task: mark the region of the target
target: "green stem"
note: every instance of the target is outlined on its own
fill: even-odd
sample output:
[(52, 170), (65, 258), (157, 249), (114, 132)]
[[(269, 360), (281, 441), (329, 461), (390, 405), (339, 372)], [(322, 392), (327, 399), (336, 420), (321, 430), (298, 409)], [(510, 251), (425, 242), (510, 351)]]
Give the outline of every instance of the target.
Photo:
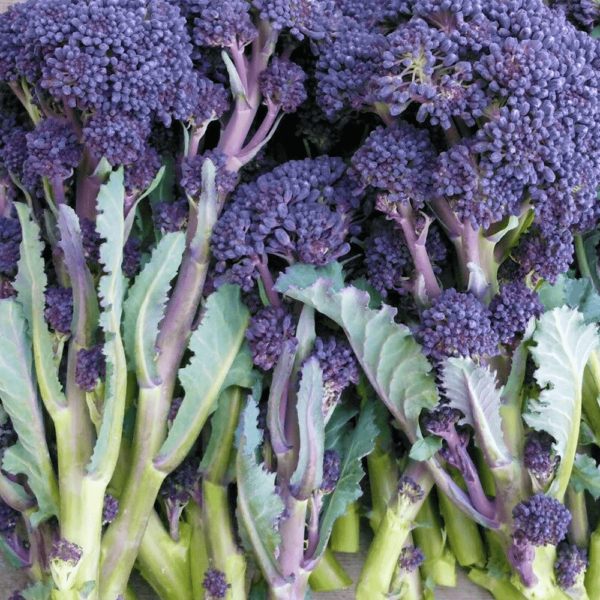
[[(397, 563), (390, 590), (390, 596), (394, 598), (398, 597), (401, 600), (424, 600), (421, 582), (421, 574), (419, 569), (415, 569), (408, 573), (402, 569), (399, 563)], [(414, 546), (413, 536), (409, 533), (406, 539), (404, 547)]]
[(442, 531), (442, 525), (438, 515), (438, 507), (434, 505), (435, 497), (431, 492), (423, 503), (417, 517), (417, 523), (424, 523), (424, 527), (416, 527), (413, 531), (413, 536), (416, 545), (420, 547), (426, 558), (425, 562), (421, 565), (421, 571), (425, 579), (431, 577), (438, 586), (456, 587), (456, 560), (454, 556), (446, 546)]
[(577, 261), (579, 268), (581, 276), (584, 277), (592, 278), (592, 274), (589, 267), (585, 251), (584, 243), (582, 235), (579, 234), (574, 236), (574, 241), (576, 253)]
[(585, 497), (585, 492), (577, 492), (570, 485), (566, 494), (567, 506), (572, 516), (572, 518), (569, 529), (569, 538), (571, 542), (582, 548), (587, 548), (589, 537), (589, 525)]
[(188, 550), (191, 534), (191, 528), (185, 528), (184, 523), (180, 529), (180, 541), (176, 543), (165, 529), (157, 513), (153, 510), (139, 548), (136, 565), (141, 574), (162, 600), (193, 600), (195, 596), (191, 588), (190, 573), (190, 566), (188, 560)]
[(187, 521), (190, 525), (192, 530), (189, 548), (189, 561), (191, 581), (194, 598), (202, 598), (204, 593), (203, 582), (205, 573), (209, 566), (208, 552), (205, 538), (202, 511), (200, 507), (195, 501), (191, 500), (185, 508), (185, 513)]
[(338, 518), (334, 524), (331, 534), (329, 545), (332, 550), (336, 552), (351, 553), (357, 553), (360, 548), (360, 516), (358, 510), (358, 505), (356, 502), (349, 505), (346, 514)]
[(353, 584), (352, 580), (330, 549), (327, 547), (317, 566), (312, 572), (309, 578), (309, 583), (312, 591), (317, 592), (327, 592), (349, 588)]
[(584, 372), (583, 389), (582, 401), (584, 411), (591, 428), (597, 437), (600, 437), (600, 406), (598, 402), (598, 397), (600, 393), (600, 357), (598, 351), (594, 350), (591, 354)]
[(589, 546), (589, 563), (586, 571), (585, 580), (585, 584), (588, 594), (590, 600), (600, 600), (600, 531), (597, 530), (591, 534)]
[(399, 474), (396, 460), (392, 453), (388, 452), (382, 448), (378, 440), (375, 450), (367, 458), (367, 462), (372, 501), (372, 510), (370, 518), (370, 525), (374, 532), (376, 532), (387, 508), (389, 502), (394, 494), (397, 487)]
[(493, 577), (483, 570), (477, 569), (471, 569), (468, 573), (468, 578), (474, 583), (488, 590), (493, 595), (496, 600), (525, 600), (525, 597), (512, 585), (508, 579), (503, 578)]
[(294, 578), (291, 582), (279, 587), (270, 587), (269, 590), (268, 600), (305, 600), (308, 587), (308, 583), (309, 573), (305, 571), (301, 570), (296, 573)]
[(227, 596), (228, 600), (242, 600), (246, 599), (245, 582), (246, 560), (236, 544), (228, 497), (228, 489), (224, 486), (216, 485), (204, 479), (202, 488), (203, 516), (203, 527), (206, 543), (208, 548), (209, 562), (226, 575), (227, 582), (232, 586)]

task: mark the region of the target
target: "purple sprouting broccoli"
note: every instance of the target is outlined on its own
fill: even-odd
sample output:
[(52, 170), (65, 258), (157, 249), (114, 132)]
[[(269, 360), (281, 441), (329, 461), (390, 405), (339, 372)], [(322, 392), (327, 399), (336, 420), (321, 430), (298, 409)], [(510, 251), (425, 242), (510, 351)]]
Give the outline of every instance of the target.
[(210, 78), (199, 76), (197, 80), (197, 99), (193, 108), (191, 117), (195, 124), (199, 126), (204, 125), (211, 121), (218, 119), (230, 109), (230, 93), (223, 85), (213, 82)]
[(179, 538), (179, 519), (185, 507), (191, 498), (199, 499), (200, 494), (199, 489), (199, 477), (198, 464), (191, 457), (187, 457), (180, 466), (166, 477), (161, 487), (160, 493), (165, 505), (171, 536), (176, 542)]
[(142, 256), (141, 249), (141, 241), (136, 237), (129, 237), (124, 245), (123, 252), (122, 271), (125, 276), (131, 278), (135, 277), (139, 272), (141, 268), (141, 260)]
[(20, 244), (22, 240), (21, 226), (18, 220), (0, 216), (0, 274), (9, 277), (16, 275), (18, 261), (20, 257)]
[(556, 499), (548, 497), (541, 492), (513, 507), (513, 516), (515, 527), (528, 542), (535, 546), (557, 545), (566, 535), (572, 517), (568, 509)]
[(498, 352), (499, 335), (492, 326), (491, 315), (490, 311), (472, 293), (460, 293), (451, 287), (433, 300), (431, 307), (423, 311), (421, 315), (421, 324), (418, 335), (423, 347), (423, 352), (436, 361), (440, 361), (447, 357), (455, 357), (466, 356), (474, 358), (480, 356), (495, 356)]
[(322, 369), (324, 394), (323, 403), (323, 411), (326, 416), (331, 414), (332, 410), (339, 401), (342, 391), (352, 383), (358, 383), (359, 375), (358, 363), (350, 345), (346, 339), (341, 339), (331, 336), (327, 341), (317, 336), (314, 346), (314, 355), (318, 359), (320, 368)]
[(556, 580), (560, 588), (566, 590), (574, 586), (577, 582), (578, 578), (583, 575), (588, 563), (587, 552), (584, 548), (580, 548), (576, 545), (570, 545), (566, 543), (561, 543), (557, 548), (557, 554), (554, 567), (555, 571)]
[(266, 371), (271, 370), (281, 355), (285, 345), (291, 345), (293, 350), (298, 345), (298, 341), (295, 337), (296, 325), (292, 316), (285, 308), (269, 306), (258, 311), (251, 319), (245, 335), (252, 353), (254, 364)]
[(97, 267), (100, 263), (100, 246), (102, 242), (102, 239), (96, 228), (94, 221), (88, 218), (82, 218), (80, 222), (84, 254), (86, 261), (90, 267)]
[(8, 600), (25, 600), (25, 599), (20, 590), (16, 590), (9, 596)]
[(268, 21), (276, 31), (289, 30), (290, 34), (298, 40), (302, 40), (305, 36), (312, 39), (320, 39), (324, 37), (331, 26), (332, 3), (325, 0), (300, 0), (296, 2), (290, 2), (286, 0), (253, 0), (252, 4), (259, 11), (260, 19)]
[(50, 117), (41, 121), (33, 132), (27, 134), (27, 144), (28, 158), (24, 166), (25, 172), (40, 177), (45, 176), (52, 182), (60, 182), (68, 178), (79, 163), (83, 155), (83, 147), (79, 141), (72, 127), (68, 121)]
[(128, 198), (126, 198), (126, 208), (130, 208), (131, 198), (134, 198), (147, 189), (153, 181), (162, 165), (160, 156), (155, 148), (146, 143), (140, 152), (138, 158), (132, 163), (125, 165), (124, 172), (124, 182)]
[(6, 414), (6, 418), (5, 422), (0, 425), (0, 452), (16, 443), (18, 439), (17, 433), (14, 429), (11, 419)]
[(332, 493), (336, 486), (340, 476), (340, 457), (338, 452), (333, 449), (329, 449), (324, 452), (323, 465), (323, 475), (321, 487), (324, 493)]
[(83, 554), (83, 549), (78, 545), (63, 538), (59, 538), (53, 545), (50, 554), (50, 560), (65, 563), (75, 567), (80, 560)]
[(53, 330), (63, 335), (70, 335), (73, 317), (73, 293), (72, 288), (66, 288), (59, 286), (51, 286), (46, 291), (46, 307), (44, 313), (45, 319)]
[(538, 293), (532, 290), (523, 283), (516, 280), (507, 284), (502, 284), (498, 293), (492, 299), (489, 306), (491, 317), (492, 325), (499, 337), (501, 343), (510, 344), (525, 332), (529, 321), (532, 317), (539, 318), (545, 308), (540, 301)]
[(286, 59), (274, 57), (267, 68), (260, 74), (259, 79), (260, 89), (268, 105), (279, 106), (284, 113), (292, 113), (306, 100), (307, 96), (304, 84), (307, 76), (300, 66)]
[(408, 546), (403, 548), (398, 561), (400, 569), (406, 572), (411, 572), (418, 568), (425, 560), (425, 556), (420, 548), (413, 546)]
[(443, 459), (463, 472), (465, 469), (464, 460), (467, 456), (466, 451), (466, 447), (469, 441), (469, 436), (462, 431), (457, 431), (457, 425), (462, 416), (459, 410), (443, 405), (423, 417), (423, 428), (429, 433), (440, 437), (445, 441), (440, 453)]
[(119, 507), (119, 501), (115, 497), (108, 493), (106, 493), (104, 498), (103, 517), (103, 525), (109, 524), (114, 521), (117, 516)]
[(553, 449), (554, 438), (545, 432), (533, 432), (528, 434), (524, 449), (523, 461), (525, 466), (536, 479), (543, 485), (549, 483), (555, 474), (560, 458)]
[(89, 349), (80, 349), (77, 354), (76, 371), (76, 384), (87, 392), (92, 392), (97, 386), (99, 381), (105, 377), (106, 365), (106, 359), (103, 353), (103, 345), (97, 345)]
[(12, 534), (16, 528), (20, 518), (20, 513), (4, 502), (0, 499), (0, 533), (7, 535)]
[(398, 494), (402, 499), (406, 499), (410, 504), (415, 504), (423, 499), (424, 495), (423, 489), (409, 476), (402, 476), (398, 483)]
[(364, 144), (354, 155), (352, 159), (353, 169), (351, 173), (358, 178), (363, 187), (370, 186), (385, 193), (389, 202), (404, 204), (412, 203), (415, 208), (422, 207), (431, 194), (436, 153), (426, 130), (419, 130), (407, 123), (401, 123), (397, 126), (384, 128), (380, 126), (371, 133)]
[(192, 197), (198, 197), (201, 191), (202, 185), (202, 169), (203, 165), (206, 160), (211, 160), (216, 168), (215, 186), (218, 194), (226, 194), (230, 192), (234, 189), (237, 182), (237, 174), (226, 169), (227, 157), (222, 151), (215, 149), (188, 159), (182, 164), (182, 177), (180, 183), (187, 194)]
[[(2, 143), (3, 145), (2, 154), (3, 170), (7, 171), (16, 177), (22, 180), (24, 172), (23, 169), (28, 157), (27, 146), (27, 136), (28, 130), (19, 126), (13, 128), (8, 132), (3, 135)], [(27, 181), (28, 187), (34, 182)]]
[(231, 584), (227, 582), (225, 573), (214, 568), (208, 568), (205, 573), (203, 583), (203, 587), (206, 593), (207, 600), (213, 600), (222, 599), (226, 597), (229, 589), (231, 588)]
[(348, 253), (350, 248), (347, 238), (352, 225), (354, 196), (345, 173), (345, 165), (341, 159), (323, 156), (316, 159), (288, 162), (261, 176), (254, 182), (239, 186), (215, 227), (211, 241), (212, 251), (217, 260), (216, 271), (225, 279), (238, 284), (246, 291), (252, 288), (261, 268), (265, 268), (266, 255), (270, 254), (285, 258), (291, 263), (302, 263), (320, 267), (327, 265)]
[(153, 210), (153, 217), (156, 228), (164, 234), (182, 230), (186, 226), (189, 214), (189, 206), (187, 198), (181, 198), (171, 203), (162, 201), (154, 205)]

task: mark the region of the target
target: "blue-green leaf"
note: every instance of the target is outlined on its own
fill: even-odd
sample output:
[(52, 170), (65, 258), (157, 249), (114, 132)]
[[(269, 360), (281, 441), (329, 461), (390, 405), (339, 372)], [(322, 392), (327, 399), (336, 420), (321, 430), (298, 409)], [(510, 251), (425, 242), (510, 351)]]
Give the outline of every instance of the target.
[(409, 454), (410, 458), (417, 461), (425, 461), (431, 458), (441, 449), (443, 442), (442, 438), (435, 436), (420, 437), (411, 447)]
[(600, 471), (596, 462), (592, 457), (586, 454), (577, 454), (573, 465), (573, 469), (569, 483), (577, 493), (587, 491), (597, 500), (600, 498)]
[(258, 405), (252, 397), (241, 417), (240, 426), (240, 439), (236, 463), (238, 491), (237, 516), (246, 539), (252, 546), (247, 549), (254, 553), (266, 577), (272, 581), (282, 576), (275, 556), (282, 539), (278, 531), (278, 523), (285, 509), (284, 502), (276, 492), (276, 474), (267, 472), (256, 460), (256, 453), (262, 441), (262, 434), (258, 427)]
[(310, 287), (321, 278), (330, 282), (329, 287), (334, 292), (341, 290), (344, 286), (344, 281), (343, 266), (337, 262), (333, 262), (326, 266), (318, 268), (310, 265), (296, 265), (287, 269), (279, 278), (274, 288), (283, 293), (291, 286), (302, 289)]
[(153, 252), (150, 262), (148, 262), (131, 287), (124, 305), (124, 344), (132, 368), (136, 370), (139, 383), (146, 388), (161, 384), (156, 364), (157, 353), (156, 346), (159, 325), (164, 315), (164, 311), (172, 281), (176, 275), (180, 265), (185, 245), (185, 236), (182, 232), (168, 233), (162, 238)]
[(38, 582), (27, 588), (21, 592), (22, 596), (27, 600), (50, 600), (52, 591), (55, 589), (55, 585), (53, 581), (45, 583)]
[(42, 410), (37, 394), (37, 388), (32, 366), (31, 342), (26, 333), (27, 329), (21, 306), (13, 300), (1, 300), (0, 305), (0, 398), (18, 436), (18, 442), (5, 451), (2, 468), (9, 473), (27, 475), (28, 484), (36, 497), (39, 509), (32, 516), (32, 522), (36, 525), (41, 521), (53, 515), (58, 515), (59, 503), (58, 487), (46, 440)]
[(563, 306), (542, 315), (533, 336), (536, 345), (530, 349), (538, 368), (535, 373), (535, 377), (542, 390), (538, 399), (530, 399), (527, 406), (528, 412), (523, 416), (527, 424), (537, 430), (545, 431), (554, 437), (556, 452), (561, 459), (556, 476), (548, 493), (562, 501), (569, 479), (578, 443), (581, 412), (583, 372), (591, 353), (599, 345), (594, 325), (585, 325), (583, 315), (577, 311)]
[(14, 283), (18, 301), (23, 306), (25, 318), (29, 326), (29, 332), (33, 343), (34, 359), (37, 380), (42, 398), (49, 413), (54, 416), (59, 408), (65, 405), (66, 401), (54, 362), (52, 338), (44, 318), (45, 302), (45, 292), (47, 281), (42, 254), (44, 248), (40, 238), (40, 231), (38, 226), (31, 218), (30, 208), (21, 203), (15, 203), (22, 230), (22, 241), (20, 247), (20, 259), (18, 263), (18, 273)]

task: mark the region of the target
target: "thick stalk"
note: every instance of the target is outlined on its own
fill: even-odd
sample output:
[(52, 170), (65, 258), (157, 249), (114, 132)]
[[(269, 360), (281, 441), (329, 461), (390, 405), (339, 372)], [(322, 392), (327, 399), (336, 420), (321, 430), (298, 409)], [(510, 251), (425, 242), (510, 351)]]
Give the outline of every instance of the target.
[(415, 528), (412, 534), (416, 545), (420, 547), (424, 554), (426, 559), (421, 566), (421, 571), (425, 579), (431, 577), (436, 584), (441, 586), (456, 587), (456, 562), (455, 558), (446, 546), (442, 531), (442, 525), (437, 512), (439, 507), (434, 506), (435, 497), (431, 492), (424, 501), (417, 516), (417, 523), (423, 523), (424, 526)]
[(297, 576), (303, 572), (302, 566), (304, 562), (304, 541), (306, 526), (306, 518), (308, 505), (308, 501), (304, 500), (300, 501), (296, 499), (288, 491), (286, 501), (289, 511), (289, 517), (282, 522), (279, 529), (282, 541), (280, 548), (279, 563), (284, 576)]
[(202, 488), (203, 518), (203, 526), (205, 538), (207, 544), (210, 564), (225, 574), (227, 581), (231, 586), (230, 590), (227, 596), (228, 600), (242, 600), (246, 599), (245, 582), (246, 561), (243, 554), (239, 549), (235, 540), (235, 535), (230, 517), (231, 513), (229, 504), (227, 487), (220, 485), (216, 485), (204, 479)]
[(495, 577), (480, 569), (472, 569), (468, 572), (468, 576), (471, 581), (487, 590), (493, 595), (496, 600), (525, 600), (525, 598), (507, 579)]
[(309, 583), (312, 591), (317, 592), (326, 592), (345, 589), (352, 585), (353, 581), (330, 549), (327, 547), (319, 561), (317, 566), (312, 572), (309, 578)]
[(360, 548), (360, 516), (358, 510), (358, 503), (350, 503), (346, 514), (337, 519), (332, 529), (329, 545), (332, 550), (336, 552), (349, 553), (357, 553)]
[(268, 600), (305, 600), (307, 592), (308, 586), (309, 573), (301, 569), (296, 575), (293, 581), (280, 587), (270, 588), (269, 591)]
[(209, 566), (208, 552), (204, 532), (202, 509), (195, 501), (191, 500), (185, 508), (186, 519), (191, 528), (191, 537), (189, 547), (189, 556), (190, 576), (194, 598), (202, 598), (204, 593), (203, 584), (205, 573)]
[(589, 525), (585, 497), (585, 492), (576, 492), (572, 487), (568, 487), (566, 497), (566, 503), (572, 517), (569, 529), (569, 541), (574, 544), (582, 548), (587, 548), (589, 540)]
[(178, 543), (174, 542), (164, 527), (157, 513), (153, 510), (139, 548), (136, 566), (146, 581), (150, 584), (161, 600), (191, 600), (195, 598), (191, 583), (188, 550), (191, 533), (190, 529), (183, 535)]
[(378, 442), (374, 451), (367, 458), (368, 473), (372, 499), (372, 509), (370, 521), (371, 528), (376, 532), (389, 503), (397, 488), (399, 474), (396, 461), (393, 455), (382, 448)]
[(586, 571), (585, 580), (585, 584), (588, 594), (590, 600), (600, 600), (600, 531), (595, 530), (590, 537), (588, 554), (589, 556), (589, 563)]
[[(398, 562), (395, 571), (390, 590), (390, 596), (393, 597), (398, 593), (401, 600), (423, 600), (428, 598), (422, 594), (421, 576), (421, 571), (417, 568), (407, 573)], [(409, 533), (406, 539), (404, 548), (414, 546), (413, 536)]]

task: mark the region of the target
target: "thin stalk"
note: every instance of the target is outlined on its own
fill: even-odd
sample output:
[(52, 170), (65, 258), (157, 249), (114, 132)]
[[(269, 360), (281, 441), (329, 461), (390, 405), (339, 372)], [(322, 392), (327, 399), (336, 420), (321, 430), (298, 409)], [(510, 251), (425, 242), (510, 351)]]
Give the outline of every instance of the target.
[(345, 589), (353, 585), (353, 581), (339, 562), (331, 549), (327, 548), (323, 554), (317, 566), (312, 572), (309, 578), (309, 583), (312, 591), (317, 592), (326, 592)]
[(190, 576), (194, 598), (202, 598), (204, 594), (203, 582), (206, 571), (209, 566), (208, 552), (204, 532), (202, 509), (194, 500), (190, 500), (185, 509), (185, 513), (186, 519), (191, 528), (191, 537), (189, 545), (189, 556)]
[(589, 561), (585, 576), (585, 585), (590, 600), (600, 600), (600, 532), (597, 528), (590, 536), (588, 553)]
[(569, 529), (569, 538), (570, 542), (582, 548), (587, 548), (589, 540), (589, 525), (585, 497), (585, 492), (577, 492), (569, 485), (566, 496), (566, 503), (572, 517)]
[(579, 266), (580, 275), (583, 277), (587, 277), (591, 279), (592, 275), (587, 259), (582, 234), (574, 235), (574, 241), (578, 266)]
[(360, 516), (358, 510), (358, 503), (354, 502), (349, 505), (346, 514), (338, 518), (333, 526), (329, 543), (330, 548), (335, 552), (350, 553), (357, 553), (360, 548)]

